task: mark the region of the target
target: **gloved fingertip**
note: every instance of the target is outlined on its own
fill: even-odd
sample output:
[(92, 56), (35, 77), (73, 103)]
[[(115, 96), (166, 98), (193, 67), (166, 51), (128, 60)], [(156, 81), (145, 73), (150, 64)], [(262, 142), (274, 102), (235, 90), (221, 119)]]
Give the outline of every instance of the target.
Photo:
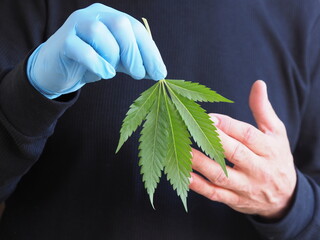
[(143, 76), (139, 76), (131, 75), (133, 79), (134, 78), (136, 80), (141, 80), (145, 78), (145, 76), (141, 77)]
[(157, 71), (155, 78), (155, 80), (160, 80), (165, 79), (167, 75), (167, 71), (166, 70), (164, 71)]
[(132, 71), (131, 70), (131, 75), (134, 79), (139, 80), (143, 79), (144, 77), (145, 79), (146, 72), (145, 68), (143, 66), (139, 66), (141, 67), (138, 67)]
[(165, 66), (163, 64), (162, 66), (156, 69), (154, 69), (156, 70), (148, 75), (152, 78), (151, 79), (158, 81), (156, 80), (161, 80), (166, 78), (167, 74), (167, 71)]
[(108, 79), (112, 78), (116, 75), (116, 71), (112, 65), (106, 62), (105, 65), (105, 71), (102, 72), (102, 76), (100, 76), (104, 79)]

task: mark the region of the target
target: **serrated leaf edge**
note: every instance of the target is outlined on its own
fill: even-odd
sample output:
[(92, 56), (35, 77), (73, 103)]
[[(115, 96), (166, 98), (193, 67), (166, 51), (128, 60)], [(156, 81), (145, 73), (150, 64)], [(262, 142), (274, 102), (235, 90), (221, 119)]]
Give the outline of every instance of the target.
[[(139, 149), (141, 150), (139, 155), (140, 157), (139, 166), (141, 166), (141, 171), (139, 172), (143, 175), (143, 180), (145, 183), (145, 187), (147, 190), (152, 207), (155, 209), (154, 205), (153, 200), (154, 193), (160, 180), (161, 174), (158, 177), (154, 169), (150, 170), (154, 172), (153, 176), (154, 175), (156, 175), (158, 179), (157, 181), (156, 179), (156, 185), (153, 190), (151, 190), (148, 188), (147, 187), (147, 181), (144, 177), (146, 175), (142, 171), (143, 168), (141, 158), (142, 160), (142, 155), (140, 155), (142, 150), (140, 147), (142, 142), (142, 130), (141, 132), (141, 136), (139, 140), (140, 142)], [(156, 127), (155, 131), (157, 131), (160, 123), (159, 121), (161, 106), (160, 107), (161, 101), (160, 97), (161, 98), (162, 89), (160, 86), (158, 90), (159, 92), (157, 99), (156, 99), (154, 104), (150, 109), (148, 114), (146, 117), (146, 121), (148, 121), (148, 115), (153, 111), (152, 107), (154, 107), (156, 103), (157, 105), (157, 115), (156, 119), (157, 117), (156, 123), (157, 127)], [(152, 157), (149, 158), (155, 161), (156, 137), (152, 137), (154, 138), (152, 150)], [(160, 171), (162, 171), (164, 166), (162, 161), (162, 165), (160, 167)], [(154, 166), (154, 164), (150, 164), (153, 166)], [(166, 135), (165, 139), (167, 137)]]
[[(203, 95), (203, 96), (206, 95), (212, 98), (216, 98), (213, 100), (211, 100), (206, 98), (200, 99), (190, 98), (190, 96), (186, 95), (182, 95), (185, 97), (191, 100), (201, 102), (212, 102), (212, 103), (216, 102), (220, 102), (233, 103), (233, 101), (224, 97), (215, 91), (204, 85), (200, 84), (196, 82), (187, 81), (183, 80), (171, 79), (165, 79), (166, 84), (172, 86), (172, 84), (174, 88), (178, 88), (182, 90), (182, 91), (186, 91), (195, 93)], [(181, 86), (174, 83), (178, 81), (192, 85), (194, 85), (191, 87), (202, 87), (207, 91), (209, 91), (209, 93), (204, 93), (200, 91), (193, 90), (181, 87)], [(215, 99), (218, 98), (219, 98), (219, 100)], [(181, 95), (183, 94), (177, 93)]]
[[(171, 87), (167, 85), (167, 87), (172, 98), (173, 98), (177, 99), (180, 103), (185, 109), (192, 117), (193, 119), (193, 115), (190, 112), (188, 108), (183, 104), (177, 96), (178, 95), (180, 95), (174, 91)], [(198, 128), (199, 129), (200, 129), (202, 133), (205, 137), (207, 141), (214, 151), (216, 151), (216, 149), (211, 143), (207, 136), (203, 131), (201, 127), (200, 127), (198, 123), (194, 118), (194, 122), (197, 124)], [(217, 159), (216, 159), (222, 168), (226, 176), (228, 176), (228, 174), (226, 168), (224, 160), (223, 162), (222, 162)], [(214, 124), (210, 119), (209, 119), (212, 123), (213, 124)], [(190, 133), (192, 137), (193, 137), (191, 133)], [(187, 123), (186, 126), (188, 127)], [(182, 115), (181, 117), (183, 118)], [(214, 125), (213, 126), (215, 129)], [(192, 101), (191, 99), (190, 101)], [(174, 104), (174, 101), (173, 102)]]
[[(168, 101), (172, 101), (167, 95), (166, 91), (164, 89), (165, 103), (166, 104), (167, 114), (169, 118), (170, 125), (171, 135), (172, 136), (174, 145), (176, 144), (175, 136), (173, 132), (173, 127), (172, 118), (170, 114), (170, 110), (169, 108)], [(182, 201), (183, 204), (186, 211), (187, 213), (188, 211), (186, 199), (188, 194), (188, 189), (185, 194), (185, 196), (183, 196), (180, 194), (179, 193), (178, 195)], [(178, 169), (179, 181), (180, 185), (183, 185), (183, 182), (181, 174), (182, 172), (180, 169), (179, 164), (180, 163), (176, 162), (177, 168)], [(178, 162), (179, 160), (177, 153), (177, 148), (178, 147), (174, 146), (174, 151), (175, 157), (175, 158)], [(173, 187), (177, 192), (178, 193), (178, 189), (174, 187), (173, 183), (171, 183), (171, 179), (170, 179), (167, 174), (168, 179), (172, 185)], [(189, 157), (191, 171), (192, 171), (191, 164), (191, 160), (192, 156), (190, 153), (190, 159)], [(181, 117), (181, 116), (177, 110), (177, 114)], [(173, 108), (175, 108), (174, 104), (172, 103)], [(166, 165), (165, 167), (165, 172), (166, 170)], [(190, 171), (189, 173), (189, 178), (190, 176)], [(186, 128), (187, 130), (187, 126), (185, 126)], [(164, 88), (164, 84), (163, 87)]]
[[(132, 130), (130, 134), (129, 133), (127, 137), (123, 137), (123, 136), (122, 132), (124, 127), (127, 123), (125, 122), (128, 115), (133, 106), (137, 100), (141, 97), (143, 93), (130, 105), (130, 106), (125, 118), (123, 121), (120, 131), (120, 137), (118, 145), (116, 151), (116, 153), (120, 150), (123, 145), (137, 128), (140, 126), (145, 119), (147, 115), (143, 118), (142, 119), (141, 121), (134, 130)], [(146, 104), (148, 99), (153, 96), (154, 92), (156, 91), (159, 86), (159, 83), (155, 83), (157, 84), (155, 88), (150, 94), (147, 98), (146, 100), (140, 108), (134, 115), (131, 119), (136, 117), (138, 113), (142, 110), (144, 105)], [(151, 106), (149, 107), (152, 107), (152, 103)], [(147, 88), (146, 92), (148, 90)], [(150, 112), (150, 109), (149, 110)], [(147, 112), (148, 114), (148, 111)]]

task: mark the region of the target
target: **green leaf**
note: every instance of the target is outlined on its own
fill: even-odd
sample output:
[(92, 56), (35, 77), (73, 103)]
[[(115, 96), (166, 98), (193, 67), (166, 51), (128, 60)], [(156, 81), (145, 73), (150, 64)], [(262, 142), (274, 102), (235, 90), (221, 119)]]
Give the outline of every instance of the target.
[(141, 174), (143, 174), (143, 181), (153, 207), (154, 209), (153, 199), (154, 193), (161, 176), (164, 164), (164, 161), (167, 153), (168, 123), (166, 116), (164, 98), (161, 86), (157, 90), (157, 97), (153, 105), (150, 110), (150, 112), (147, 116), (141, 132), (140, 143), (139, 148), (140, 150), (139, 155), (140, 159), (139, 164), (141, 167)]
[(168, 86), (177, 93), (189, 99), (194, 101), (215, 102), (227, 102), (231, 103), (232, 101), (224, 97), (207, 87), (198, 83), (188, 81), (180, 80), (165, 80)]
[[(218, 162), (227, 176), (226, 166), (224, 159), (223, 149), (215, 127), (204, 109), (193, 101), (218, 102), (233, 102), (205, 86), (195, 83), (182, 80), (167, 80), (163, 79), (141, 94), (139, 98), (134, 101), (126, 115), (120, 131), (120, 138), (116, 153), (142, 122), (146, 119), (141, 132), (139, 150), (141, 173), (153, 208), (153, 197), (163, 169), (174, 189), (180, 197), (187, 212), (187, 203), (186, 201), (189, 188), (189, 179), (192, 168), (191, 157), (190, 134), (205, 153)], [(151, 32), (147, 20), (143, 18), (143, 21), (151, 37)], [(167, 89), (170, 93), (171, 99), (167, 93)]]
[(132, 134), (135, 131), (145, 118), (155, 100), (156, 96), (157, 90), (159, 87), (159, 82), (153, 85), (153, 86), (142, 93), (140, 97), (136, 99), (130, 107), (129, 111), (127, 113), (122, 125), (120, 132), (120, 138), (117, 149), (116, 148), (116, 153), (118, 152), (124, 143)]
[(203, 109), (196, 103), (183, 96), (178, 94), (169, 87), (168, 88), (173, 102), (175, 105), (187, 127), (192, 136), (196, 142), (206, 154), (219, 163), (226, 175), (227, 174), (222, 145), (218, 136), (217, 130), (213, 123), (204, 109)]
[(173, 186), (174, 190), (176, 190), (182, 201), (186, 211), (187, 211), (187, 204), (186, 200), (189, 188), (189, 183), (190, 173), (192, 169), (191, 157), (192, 159), (190, 143), (191, 144), (189, 132), (188, 132), (184, 123), (167, 94), (164, 90), (165, 96), (165, 101), (169, 125), (168, 128), (169, 132), (168, 145), (168, 150), (167, 157), (165, 163), (165, 173), (167, 176), (167, 178)]
[(145, 120), (141, 133), (139, 149), (139, 153), (142, 178), (152, 205), (154, 208), (153, 200), (155, 191), (160, 179), (163, 170), (174, 189), (182, 201), (187, 212), (187, 197), (189, 189), (189, 179), (192, 168), (191, 157), (190, 134), (204, 152), (220, 164), (226, 175), (227, 174), (222, 145), (215, 127), (204, 109), (193, 101), (207, 101), (212, 102), (221, 101), (232, 102), (206, 87), (196, 83), (188, 82), (181, 80), (167, 80), (163, 79), (141, 94), (141, 96), (131, 105), (122, 125), (119, 143), (116, 153), (118, 152), (124, 142), (128, 139), (141, 123)]

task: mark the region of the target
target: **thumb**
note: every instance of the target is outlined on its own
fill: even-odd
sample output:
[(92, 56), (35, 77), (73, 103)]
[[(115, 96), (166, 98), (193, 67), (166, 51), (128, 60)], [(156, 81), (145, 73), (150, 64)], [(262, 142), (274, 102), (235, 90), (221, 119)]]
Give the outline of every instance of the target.
[(272, 133), (283, 132), (284, 126), (283, 124), (276, 114), (268, 98), (267, 89), (265, 82), (261, 80), (257, 80), (252, 86), (249, 98), (249, 105), (259, 129), (265, 133), (271, 132)]

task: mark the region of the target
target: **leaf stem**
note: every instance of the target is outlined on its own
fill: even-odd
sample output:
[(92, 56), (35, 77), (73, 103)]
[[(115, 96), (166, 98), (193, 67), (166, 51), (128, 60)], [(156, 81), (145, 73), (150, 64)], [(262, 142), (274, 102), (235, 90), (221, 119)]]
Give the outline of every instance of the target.
[(147, 30), (151, 37), (152, 38), (151, 30), (149, 25), (147, 19), (142, 17), (143, 22)]

